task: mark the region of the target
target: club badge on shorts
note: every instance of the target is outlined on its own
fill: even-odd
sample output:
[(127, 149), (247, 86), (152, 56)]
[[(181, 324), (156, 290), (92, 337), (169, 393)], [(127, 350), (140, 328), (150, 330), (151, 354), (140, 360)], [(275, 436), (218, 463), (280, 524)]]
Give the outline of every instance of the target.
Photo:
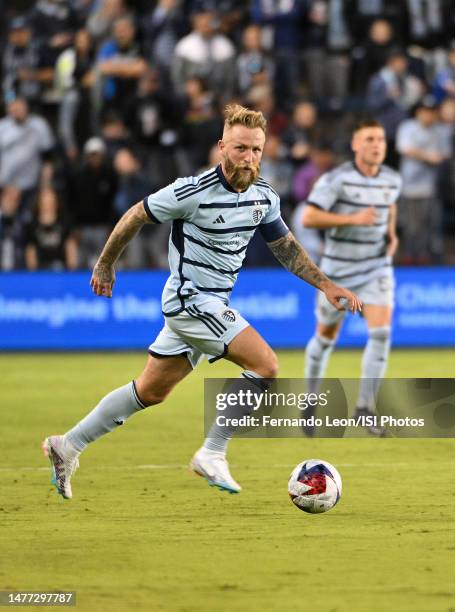
[(261, 206), (259, 202), (255, 201), (253, 209), (252, 207), (252, 216), (253, 222), (255, 225), (259, 224), (262, 219), (264, 214)]
[(235, 322), (236, 318), (235, 312), (230, 309), (225, 309), (221, 314), (222, 319), (223, 319), (228, 322), (231, 323)]

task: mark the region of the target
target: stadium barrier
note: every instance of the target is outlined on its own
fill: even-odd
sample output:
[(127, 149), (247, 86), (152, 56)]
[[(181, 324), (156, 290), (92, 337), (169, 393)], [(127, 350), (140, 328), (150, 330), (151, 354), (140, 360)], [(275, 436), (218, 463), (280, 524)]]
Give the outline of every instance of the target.
[[(99, 298), (92, 294), (89, 284), (90, 272), (51, 273), (47, 272), (0, 273), (0, 350), (69, 350), (144, 349), (154, 340), (163, 323), (160, 300), (161, 292), (168, 274), (162, 271), (119, 272), (113, 299)], [(245, 270), (239, 276), (231, 301), (274, 348), (302, 348), (314, 331), (314, 289), (282, 269)], [(396, 305), (394, 317), (393, 343), (395, 347), (428, 346), (455, 346), (455, 268), (404, 268), (396, 270)], [(338, 346), (353, 347), (364, 345), (366, 337), (365, 322), (360, 316), (347, 315)]]

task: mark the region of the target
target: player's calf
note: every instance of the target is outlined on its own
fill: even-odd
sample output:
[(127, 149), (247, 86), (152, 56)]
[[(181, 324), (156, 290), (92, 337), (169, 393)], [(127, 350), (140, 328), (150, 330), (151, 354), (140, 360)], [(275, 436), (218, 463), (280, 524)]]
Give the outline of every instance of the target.
[[(368, 328), (369, 338), (363, 354), (362, 365), (362, 374), (356, 411), (356, 416), (375, 416), (374, 410), (379, 387), (386, 371), (390, 349), (390, 340), (391, 330), (390, 326)], [(385, 428), (375, 425), (366, 427), (370, 434), (382, 437), (385, 436)]]

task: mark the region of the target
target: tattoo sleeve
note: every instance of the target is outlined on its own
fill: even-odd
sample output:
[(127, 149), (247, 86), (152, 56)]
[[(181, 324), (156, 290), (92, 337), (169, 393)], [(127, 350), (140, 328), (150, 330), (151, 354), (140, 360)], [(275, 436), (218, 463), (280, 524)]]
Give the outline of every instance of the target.
[(144, 224), (151, 222), (144, 209), (142, 203), (138, 203), (130, 208), (120, 219), (114, 228), (107, 241), (97, 263), (98, 273), (101, 273), (103, 267), (108, 268), (112, 267), (127, 245), (138, 232)]
[(275, 241), (266, 243), (278, 261), (288, 270), (303, 280), (319, 289), (326, 282), (330, 282), (326, 275), (314, 264), (303, 247), (300, 245), (291, 232), (287, 232), (289, 233)]

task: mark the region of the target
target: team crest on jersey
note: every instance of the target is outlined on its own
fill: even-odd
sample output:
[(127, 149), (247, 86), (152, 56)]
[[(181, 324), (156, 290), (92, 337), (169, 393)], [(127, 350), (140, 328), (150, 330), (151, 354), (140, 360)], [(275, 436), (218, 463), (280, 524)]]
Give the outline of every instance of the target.
[(231, 323), (235, 322), (236, 318), (236, 317), (235, 313), (231, 310), (230, 309), (226, 309), (221, 313), (221, 317), (226, 321), (230, 323)]
[(258, 224), (259, 224), (262, 219), (264, 214), (261, 206), (259, 202), (255, 202), (252, 211), (252, 215), (253, 223), (257, 225)]

